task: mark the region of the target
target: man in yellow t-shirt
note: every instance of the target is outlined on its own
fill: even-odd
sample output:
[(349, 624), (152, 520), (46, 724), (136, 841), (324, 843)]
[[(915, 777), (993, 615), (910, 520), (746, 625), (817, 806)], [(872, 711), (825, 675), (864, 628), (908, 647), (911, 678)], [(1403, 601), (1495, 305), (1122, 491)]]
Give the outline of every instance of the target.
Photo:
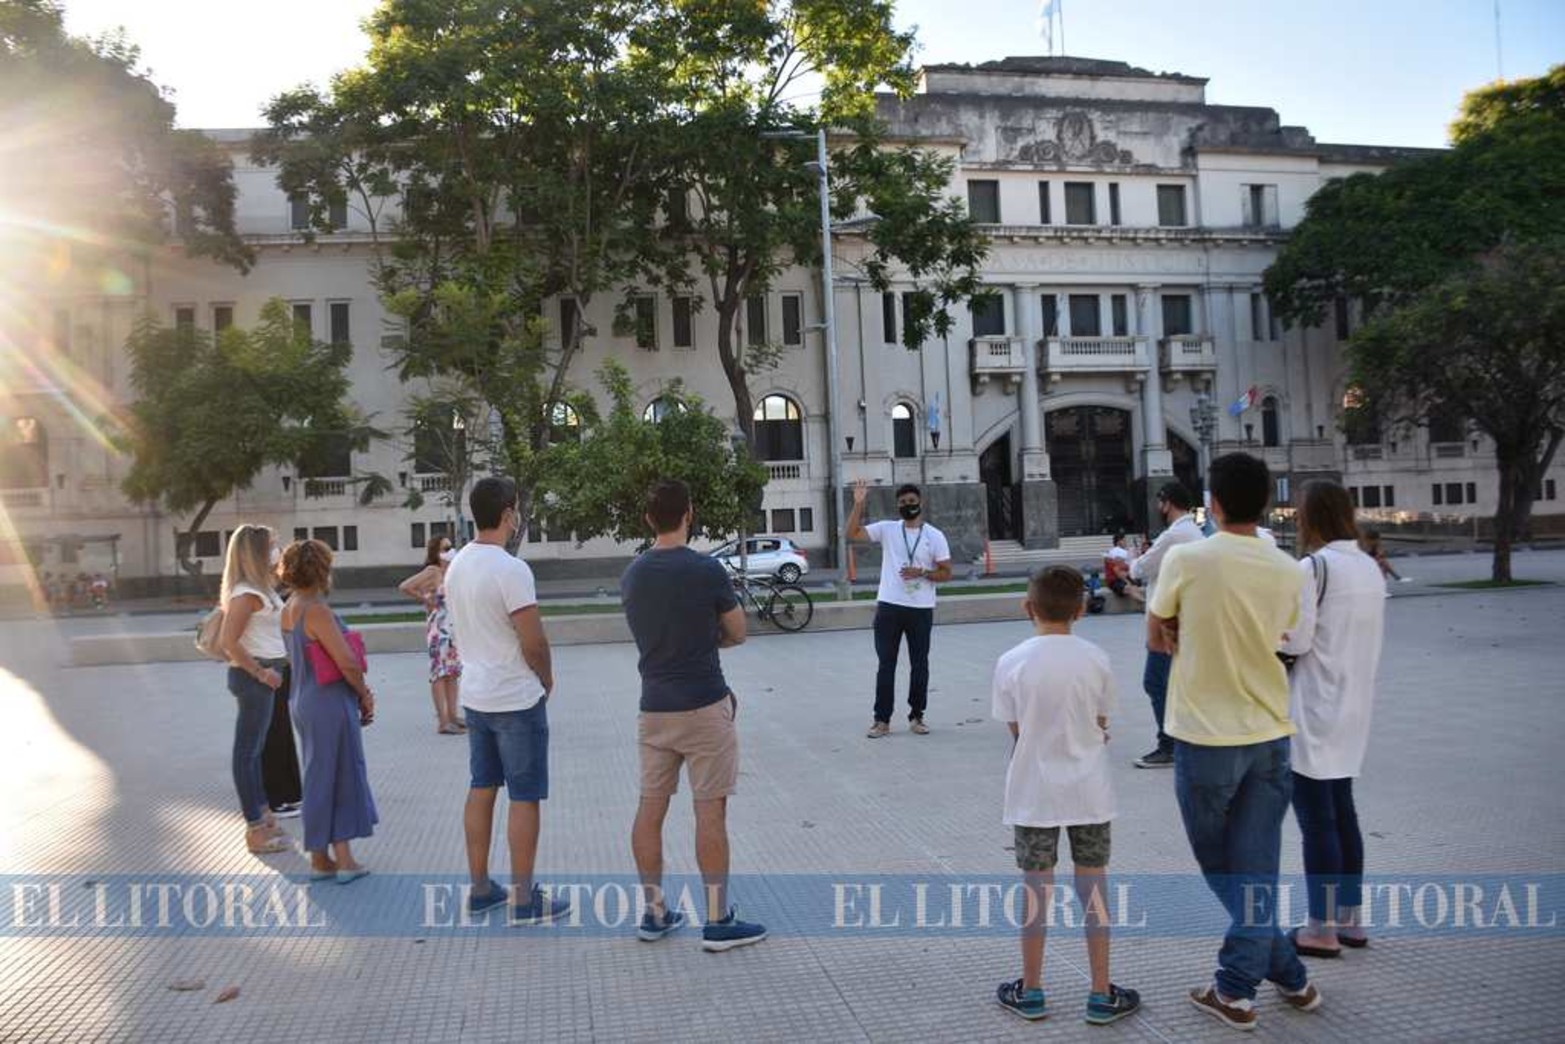
[(1283, 633), (1295, 623), (1303, 577), (1293, 560), (1256, 534), (1272, 483), (1264, 461), (1238, 452), (1213, 460), (1208, 473), (1212, 514), (1220, 530), (1210, 538), (1172, 548), (1164, 559), (1148, 614), (1148, 648), (1173, 653), (1165, 729), (1174, 740), (1175, 790), (1187, 836), (1207, 883), (1231, 916), (1214, 983), (1190, 992), (1193, 1004), (1231, 1026), (1248, 1029), (1256, 1023), (1254, 997), (1262, 979), (1275, 983), (1285, 1003), (1300, 1010), (1315, 1010), (1321, 1000), (1292, 944), (1275, 923), (1281, 828), (1291, 797), (1289, 690), (1286, 671), (1275, 655)]

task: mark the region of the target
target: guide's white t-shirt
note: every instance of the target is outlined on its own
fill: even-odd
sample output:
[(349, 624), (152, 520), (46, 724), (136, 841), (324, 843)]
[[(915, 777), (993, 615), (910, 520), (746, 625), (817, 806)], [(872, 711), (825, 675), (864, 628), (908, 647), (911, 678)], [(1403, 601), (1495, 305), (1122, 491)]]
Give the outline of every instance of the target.
[(992, 714), (996, 720), (1018, 723), (1018, 737), (1006, 774), (1004, 824), (1015, 826), (1048, 827), (1105, 823), (1116, 816), (1116, 807), (1104, 731), (1098, 725), (1097, 716), (1110, 716), (1115, 706), (1115, 685), (1109, 655), (1099, 647), (1073, 635), (1047, 635), (1030, 637), (1001, 656), (993, 680)]
[(909, 529), (900, 519), (875, 522), (863, 527), (871, 540), (882, 546), (882, 557), (878, 601), (915, 608), (934, 608), (936, 603), (936, 584), (925, 578), (902, 579), (899, 571), (908, 563), (933, 572), (938, 562), (949, 561), (951, 554), (947, 540), (941, 531), (928, 523)]
[(525, 710), (535, 705), (545, 694), (541, 681), (526, 663), (510, 614), (537, 604), (536, 587), (530, 566), (498, 545), (471, 542), (461, 549), (449, 563), (444, 582), (447, 610), (463, 667), (459, 697), (463, 706), (488, 713)]

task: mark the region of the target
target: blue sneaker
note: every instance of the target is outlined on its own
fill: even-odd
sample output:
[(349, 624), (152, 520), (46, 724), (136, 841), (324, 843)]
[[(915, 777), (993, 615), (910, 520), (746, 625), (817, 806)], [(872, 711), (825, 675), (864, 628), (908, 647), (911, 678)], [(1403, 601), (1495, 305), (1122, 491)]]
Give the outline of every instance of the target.
[(531, 902), (525, 905), (515, 903), (510, 910), (510, 925), (517, 926), (551, 924), (565, 916), (572, 909), (568, 898), (545, 897), (543, 890), (535, 884), (531, 894)]
[(740, 921), (737, 917), (735, 909), (730, 908), (728, 916), (719, 921), (709, 921), (703, 928), (702, 949), (709, 952), (720, 952), (756, 943), (766, 938), (767, 932), (764, 926)]
[(1031, 1021), (1042, 1020), (1048, 1016), (1045, 993), (1042, 989), (1024, 989), (1024, 980), (1019, 979), (999, 985), (996, 993), (997, 1001), (1003, 1008), (1024, 1019)]
[(477, 915), (506, 902), (509, 896), (508, 890), (491, 879), (487, 883), (487, 891), (481, 894), (475, 891), (470, 893), (467, 900), (467, 910), (470, 915)]
[(665, 910), (661, 921), (649, 909), (644, 915), (639, 926), (637, 934), (640, 940), (646, 942), (655, 942), (671, 934), (684, 926), (687, 919), (683, 913), (673, 910)]
[(1140, 1008), (1140, 997), (1136, 990), (1123, 988), (1111, 983), (1107, 993), (1094, 992), (1089, 994), (1086, 1010), (1085, 1021), (1093, 1025), (1107, 1025), (1135, 1013)]

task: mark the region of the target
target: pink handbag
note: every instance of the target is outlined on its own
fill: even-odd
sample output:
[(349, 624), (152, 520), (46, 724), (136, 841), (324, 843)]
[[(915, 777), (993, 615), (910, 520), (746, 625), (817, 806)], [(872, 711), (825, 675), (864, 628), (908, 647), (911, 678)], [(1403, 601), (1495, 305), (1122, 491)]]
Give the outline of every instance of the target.
[[(336, 662), (318, 641), (313, 640), (307, 643), (305, 651), (318, 684), (325, 685), (343, 680), (343, 675)], [(367, 657), (364, 640), (361, 633), (350, 629), (343, 631), (343, 636), (359, 665), (361, 670), (367, 669)]]

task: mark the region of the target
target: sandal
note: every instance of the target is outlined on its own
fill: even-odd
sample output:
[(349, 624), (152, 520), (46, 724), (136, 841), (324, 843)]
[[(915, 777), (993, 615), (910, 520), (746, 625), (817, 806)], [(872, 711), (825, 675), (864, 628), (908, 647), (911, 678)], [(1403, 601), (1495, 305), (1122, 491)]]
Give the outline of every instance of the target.
[(464, 731), (453, 723), (447, 723), (437, 727), (437, 733), (444, 735), (461, 735)]
[(1300, 929), (1296, 927), (1287, 933), (1287, 937), (1294, 947), (1299, 956), (1324, 959), (1332, 959), (1341, 957), (1341, 947), (1333, 948), (1323, 947), (1301, 944), (1298, 940), (1298, 934)]
[(247, 850), (254, 855), (262, 855), (279, 854), (292, 851), (292, 844), (286, 835), (276, 835), (269, 838), (258, 845), (247, 843)]

